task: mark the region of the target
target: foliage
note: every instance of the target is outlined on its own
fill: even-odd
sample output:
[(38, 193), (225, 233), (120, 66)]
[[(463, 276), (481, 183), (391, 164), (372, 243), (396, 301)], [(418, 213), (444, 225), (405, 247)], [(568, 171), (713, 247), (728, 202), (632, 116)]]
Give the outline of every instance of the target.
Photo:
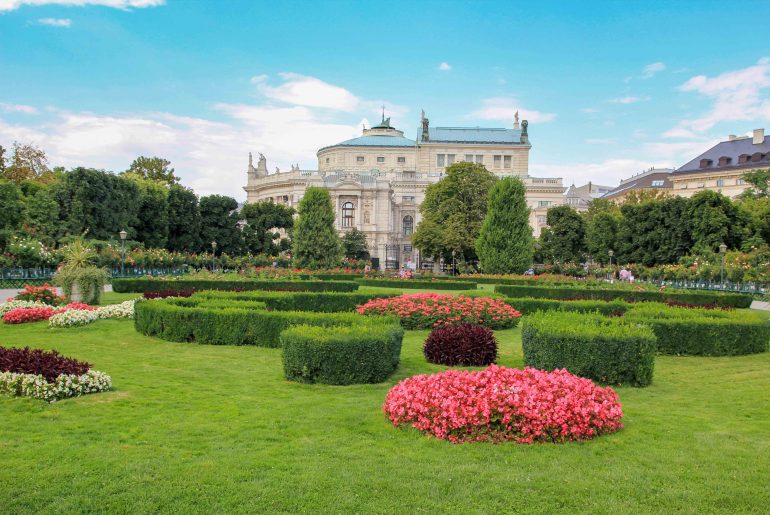
[(396, 426), (408, 425), (428, 434), (457, 443), (473, 441), (480, 442), (512, 441), (525, 444), (540, 442), (562, 442), (589, 439), (621, 429), (623, 412), (616, 393), (611, 388), (601, 388), (587, 379), (577, 377), (564, 370), (549, 372), (529, 368), (522, 370), (491, 365), (484, 370), (475, 372), (451, 370), (431, 375), (419, 375), (403, 380), (388, 392), (383, 409), (389, 420)]
[(471, 261), (476, 259), (475, 247), (488, 206), (488, 195), (498, 178), (482, 165), (465, 162), (460, 162), (447, 167), (444, 178), (437, 183), (429, 185), (425, 192), (425, 199), (420, 207), (422, 218), (412, 237), (412, 242), (424, 256), (430, 256), (450, 261), (454, 251), (458, 262)]
[(340, 240), (334, 225), (335, 216), (328, 190), (316, 187), (307, 188), (298, 208), (299, 216), (296, 222), (292, 240), (292, 253), (295, 266), (314, 269), (325, 268), (330, 268), (338, 265), (342, 259), (342, 249)]
[(171, 185), (179, 182), (179, 178), (174, 175), (174, 168), (170, 168), (171, 162), (165, 159), (157, 157), (150, 157), (140, 156), (135, 159), (124, 173), (128, 175), (133, 175), (148, 180), (165, 185)]
[(169, 230), (169, 191), (166, 186), (155, 181), (143, 178), (139, 175), (128, 174), (125, 176), (137, 184), (139, 192), (139, 205), (137, 223), (134, 227), (135, 233), (134, 238), (150, 248), (164, 248), (168, 244)]
[(453, 290), (469, 290), (477, 288), (475, 284), (467, 282), (462, 283), (458, 282), (434, 280), (417, 280), (411, 279), (407, 280), (395, 279), (378, 279), (363, 278), (355, 280), (362, 286), (409, 289)]
[(191, 252), (199, 250), (202, 244), (200, 237), (201, 227), (201, 218), (197, 198), (194, 192), (190, 189), (174, 184), (169, 188), (168, 199), (168, 221), (169, 231), (167, 248), (172, 251), (183, 252)]
[(609, 251), (618, 249), (618, 220), (619, 216), (611, 214), (608, 212), (599, 212), (588, 221), (586, 225), (586, 248), (593, 260), (602, 264), (609, 262)]
[(743, 175), (743, 179), (752, 186), (741, 195), (745, 198), (766, 198), (770, 197), (770, 169), (762, 169), (748, 172)]
[(14, 236), (7, 245), (6, 250), (7, 255), (12, 259), (13, 265), (30, 268), (49, 266), (55, 262), (55, 257), (51, 250), (45, 246), (42, 242), (28, 237), (18, 237)]
[(42, 286), (26, 285), (14, 298), (14, 300), (21, 301), (39, 302), (47, 305), (56, 306), (63, 304), (65, 302), (65, 298), (59, 295), (55, 287), (46, 283)]
[(358, 229), (354, 227), (343, 234), (342, 243), (344, 257), (349, 259), (364, 260), (369, 259), (369, 254), (366, 234)]
[(12, 152), (7, 164), (3, 167), (0, 179), (5, 179), (16, 183), (20, 183), (27, 180), (32, 180), (44, 182), (49, 182), (53, 179), (53, 175), (48, 167), (48, 159), (46, 153), (39, 148), (31, 144), (22, 144), (18, 142), (14, 142)]
[[(38, 187), (24, 192), (24, 213), (23, 228), (24, 232), (34, 237), (42, 240), (49, 245), (53, 245), (60, 234), (61, 230), (59, 219), (60, 217), (60, 207), (54, 195), (51, 187)], [(22, 188), (24, 191), (24, 186), (30, 183), (22, 183)], [(31, 183), (38, 185), (40, 183)]]
[(552, 310), (563, 311), (571, 311), (585, 313), (599, 313), (606, 316), (620, 316), (628, 310), (633, 304), (624, 302), (617, 300), (610, 301), (592, 300), (558, 300), (542, 298), (528, 297), (520, 297), (510, 298), (504, 299), (507, 303), (513, 306), (524, 315), (528, 315), (540, 311), (548, 311)]
[(520, 179), (508, 177), (498, 181), (490, 191), (487, 211), (475, 248), (483, 271), (492, 274), (509, 273), (522, 273), (531, 267), (534, 253), (531, 227), (529, 223), (529, 209), (526, 202), (526, 187)]
[(687, 216), (691, 230), (694, 251), (703, 250), (716, 251), (720, 244), (725, 244), (731, 249), (740, 248), (742, 241), (748, 236), (747, 231), (749, 224), (748, 216), (740, 210), (736, 206), (729, 198), (719, 193), (709, 190), (696, 193), (688, 202)]
[(199, 206), (201, 221), (201, 249), (204, 253), (211, 249), (211, 242), (217, 242), (217, 251), (233, 254), (238, 254), (242, 252), (241, 233), (239, 227), (238, 202), (233, 198), (220, 195), (208, 195), (200, 198)]
[(293, 216), (294, 212), (293, 208), (276, 203), (264, 201), (262, 202), (248, 203), (241, 208), (240, 216), (246, 223), (243, 228), (243, 237), (246, 248), (251, 252), (256, 254), (261, 253), (269, 255), (275, 255), (289, 248), (289, 240), (281, 237), (280, 230), (290, 231), (294, 224)]
[(2, 217), (0, 217), (0, 230), (15, 230), (19, 228), (25, 216), (25, 208), (22, 195), (21, 190), (15, 183), (5, 180), (0, 180), (0, 211), (2, 211)]
[(6, 347), (0, 347), (0, 372), (11, 372), (40, 375), (50, 382), (54, 381), (60, 374), (69, 374), (82, 375), (90, 369), (89, 363), (62, 356), (56, 351), (46, 351), (38, 349)]
[(629, 384), (635, 386), (648, 386), (652, 381), (656, 347), (656, 337), (649, 327), (617, 318), (604, 317), (600, 315), (569, 312), (548, 311), (536, 313), (525, 318), (522, 330), (522, 344), (525, 365), (544, 370), (566, 369), (575, 374), (608, 384)]
[(219, 279), (202, 279), (181, 277), (175, 279), (157, 278), (113, 279), (112, 284), (114, 292), (129, 292), (142, 293), (152, 291), (166, 291), (170, 290), (183, 291), (219, 290), (230, 291), (264, 290), (271, 291), (315, 291), (319, 292), (346, 291), (356, 291), (360, 285), (353, 281), (313, 281), (273, 280), (252, 280), (244, 277), (239, 280)]
[(590, 224), (594, 217), (604, 213), (612, 215), (616, 217), (620, 217), (620, 208), (618, 204), (608, 199), (598, 198), (594, 198), (588, 204), (587, 209), (583, 214), (586, 222)]
[(491, 329), (474, 323), (463, 323), (456, 325), (445, 325), (433, 329), (424, 343), (423, 352), (426, 360), (431, 363), (452, 366), (485, 366), (494, 363), (497, 357), (497, 342)]
[(284, 374), (287, 379), (301, 382), (343, 385), (367, 383), (378, 383), (387, 379), (398, 368), (404, 331), (398, 324), (385, 324), (376, 322), (346, 327), (329, 328), (305, 325), (296, 326), (283, 331), (280, 336)]
[(93, 266), (85, 266), (81, 267), (69, 266), (64, 266), (58, 270), (54, 276), (54, 282), (63, 289), (65, 296), (71, 299), (75, 289), (79, 290), (80, 298), (81, 301), (89, 304), (99, 304), (101, 299), (104, 287), (108, 280), (108, 275), (104, 269)]
[(492, 329), (499, 329), (515, 327), (521, 314), (502, 300), (486, 297), (471, 297), (463, 295), (456, 296), (436, 293), (404, 294), (394, 298), (383, 298), (370, 301), (358, 308), (357, 313), (369, 315), (391, 315), (399, 317), (403, 327), (407, 329), (423, 329), (469, 322), (483, 325)]
[[(225, 303), (235, 301), (261, 302), (265, 304), (267, 309), (283, 311), (347, 312), (355, 311), (358, 306), (376, 298), (395, 297), (398, 293), (388, 293), (374, 292), (370, 293), (348, 292), (291, 292), (257, 291), (229, 292), (217, 291), (205, 291), (195, 294), (196, 298)], [(149, 294), (145, 294), (145, 298), (149, 298)]]
[(625, 204), (620, 208), (623, 218), (618, 231), (619, 258), (625, 262), (638, 263), (648, 266), (674, 262), (687, 253), (692, 246), (690, 227), (688, 218), (689, 200), (681, 197), (673, 197), (661, 200), (632, 204)]
[(548, 209), (547, 214), (548, 227), (543, 230), (540, 238), (542, 256), (549, 262), (581, 261), (585, 251), (585, 222), (575, 209), (567, 205), (562, 205)]

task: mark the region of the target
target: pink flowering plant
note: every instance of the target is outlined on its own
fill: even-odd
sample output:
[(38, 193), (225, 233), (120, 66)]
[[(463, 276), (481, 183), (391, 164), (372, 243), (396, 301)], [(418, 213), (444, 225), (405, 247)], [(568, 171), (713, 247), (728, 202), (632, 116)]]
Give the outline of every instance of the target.
[(616, 393), (612, 389), (598, 386), (590, 380), (573, 375), (561, 368), (550, 372), (529, 368), (522, 370), (492, 365), (482, 371), (452, 370), (430, 375), (420, 375), (405, 379), (392, 388), (387, 395), (383, 409), (386, 416), (395, 427), (410, 426), (422, 432), (454, 443), (471, 442), (498, 442), (510, 441), (526, 444), (542, 442), (560, 443), (569, 441), (586, 440), (621, 429), (623, 412)]
[(471, 297), (463, 295), (455, 296), (447, 294), (429, 293), (417, 293), (388, 298), (382, 298), (371, 300), (357, 308), (358, 314), (371, 315), (394, 315), (400, 318), (402, 326), (407, 329), (423, 329), (465, 323), (480, 324), (495, 330), (515, 327), (522, 314), (500, 299), (485, 297)]

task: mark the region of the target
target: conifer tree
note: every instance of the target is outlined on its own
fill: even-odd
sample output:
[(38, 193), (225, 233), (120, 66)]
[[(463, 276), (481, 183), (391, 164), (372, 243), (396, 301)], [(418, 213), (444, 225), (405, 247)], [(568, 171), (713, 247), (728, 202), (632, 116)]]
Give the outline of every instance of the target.
[(339, 236), (334, 226), (334, 213), (329, 192), (325, 188), (311, 187), (306, 190), (298, 208), (299, 216), (295, 224), (292, 241), (292, 252), (295, 266), (314, 269), (335, 267), (340, 264), (342, 257), (342, 248)]
[(498, 181), (490, 191), (487, 212), (476, 245), (476, 250), (483, 272), (496, 274), (515, 273), (523, 273), (532, 265), (533, 251), (532, 229), (529, 223), (529, 210), (525, 197), (526, 188), (520, 179), (508, 177)]

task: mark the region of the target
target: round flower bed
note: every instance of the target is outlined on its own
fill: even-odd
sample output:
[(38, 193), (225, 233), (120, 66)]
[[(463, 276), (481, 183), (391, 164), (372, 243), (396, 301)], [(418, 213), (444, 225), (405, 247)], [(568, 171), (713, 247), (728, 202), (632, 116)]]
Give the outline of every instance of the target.
[(622, 428), (622, 409), (616, 393), (610, 388), (599, 387), (590, 380), (573, 375), (563, 369), (548, 372), (530, 368), (522, 370), (491, 365), (484, 370), (476, 372), (453, 370), (431, 375), (420, 375), (405, 379), (392, 388), (387, 395), (383, 409), (386, 415), (395, 426), (408, 425), (428, 434), (457, 443), (472, 441), (491, 442), (514, 441), (518, 443), (559, 442), (590, 439)]
[(372, 300), (357, 308), (357, 313), (369, 315), (394, 315), (400, 318), (402, 326), (407, 329), (423, 329), (465, 323), (481, 324), (492, 329), (502, 329), (515, 327), (521, 316), (519, 312), (502, 300), (488, 297), (470, 297), (462, 295), (457, 296), (433, 293), (419, 293)]
[(497, 342), (491, 329), (480, 325), (468, 323), (463, 323), (458, 325), (447, 325), (435, 328), (426, 339), (423, 350), (426, 360), (431, 363), (452, 366), (485, 366), (494, 363), (497, 357)]

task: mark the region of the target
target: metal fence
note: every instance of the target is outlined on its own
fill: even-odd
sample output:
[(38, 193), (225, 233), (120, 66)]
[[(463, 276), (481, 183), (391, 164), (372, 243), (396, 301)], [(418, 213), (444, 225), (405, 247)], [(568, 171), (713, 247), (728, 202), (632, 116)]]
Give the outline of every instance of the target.
[[(21, 288), (28, 284), (39, 286), (47, 283), (51, 283), (56, 270), (53, 268), (22, 268), (14, 267), (12, 268), (0, 268), (0, 288)], [(174, 276), (183, 275), (190, 271), (189, 267), (185, 266), (162, 268), (126, 267), (123, 272), (119, 266), (108, 270), (111, 277), (116, 278), (124, 277), (157, 276), (165, 276), (170, 275)]]

